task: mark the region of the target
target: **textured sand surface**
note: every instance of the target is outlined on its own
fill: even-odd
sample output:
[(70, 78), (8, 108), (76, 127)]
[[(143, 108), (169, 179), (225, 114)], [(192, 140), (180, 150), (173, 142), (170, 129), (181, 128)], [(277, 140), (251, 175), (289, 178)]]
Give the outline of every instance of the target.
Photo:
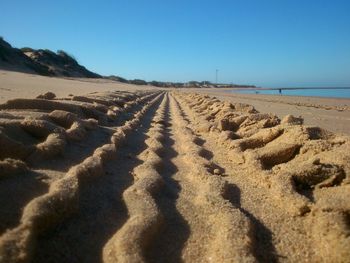
[(232, 103), (245, 103), (253, 105), (259, 112), (268, 113), (273, 113), (281, 118), (286, 115), (290, 114), (303, 117), (305, 124), (318, 126), (336, 133), (342, 133), (350, 135), (350, 99), (342, 98), (307, 97), (297, 96), (287, 96), (255, 94), (236, 94), (228, 92), (228, 90), (208, 89), (191, 89), (190, 92), (198, 92), (207, 94)]
[(152, 90), (139, 91), (100, 91), (86, 95), (49, 100), (45, 99), (14, 99), (0, 105), (0, 262), (314, 262), (350, 262), (350, 137), (329, 132), (321, 128), (302, 124), (302, 119), (291, 115), (281, 118), (273, 114), (260, 113), (251, 105), (225, 102), (201, 94)]

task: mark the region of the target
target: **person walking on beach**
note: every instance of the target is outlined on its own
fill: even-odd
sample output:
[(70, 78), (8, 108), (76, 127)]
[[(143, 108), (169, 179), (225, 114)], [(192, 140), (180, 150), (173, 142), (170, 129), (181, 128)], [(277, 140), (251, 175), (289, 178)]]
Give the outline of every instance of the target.
[(282, 89), (279, 89), (279, 94), (282, 95)]

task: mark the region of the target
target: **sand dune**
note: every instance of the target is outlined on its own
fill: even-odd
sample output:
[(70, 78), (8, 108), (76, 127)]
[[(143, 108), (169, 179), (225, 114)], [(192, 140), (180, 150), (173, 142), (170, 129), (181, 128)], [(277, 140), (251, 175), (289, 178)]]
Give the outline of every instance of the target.
[(302, 125), (302, 119), (289, 115), (282, 119), (272, 114), (259, 113), (253, 106), (240, 103), (233, 104), (199, 94), (151, 90), (147, 91), (102, 91), (87, 95), (56, 99), (14, 99), (0, 105), (0, 206), (0, 262), (278, 262), (347, 262), (350, 258), (349, 221), (350, 137), (333, 134), (318, 127)]

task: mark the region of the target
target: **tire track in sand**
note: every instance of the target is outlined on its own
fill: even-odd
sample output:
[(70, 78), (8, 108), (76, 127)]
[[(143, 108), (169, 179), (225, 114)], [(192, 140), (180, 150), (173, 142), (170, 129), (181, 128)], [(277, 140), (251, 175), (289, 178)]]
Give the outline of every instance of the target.
[[(24, 209), (20, 224), (15, 228), (7, 232), (1, 237), (0, 244), (0, 262), (27, 262), (34, 257), (40, 261), (40, 258), (46, 262), (47, 258), (41, 258), (40, 253), (45, 254), (45, 249), (41, 250), (37, 243), (40, 242), (40, 237), (45, 236), (42, 240), (43, 244), (51, 244), (51, 250), (64, 255), (66, 251), (56, 248), (55, 241), (59, 244), (66, 241), (58, 238), (55, 240), (55, 227), (59, 226), (73, 215), (80, 212), (80, 208), (84, 208), (84, 198), (81, 202), (80, 196), (83, 189), (81, 187), (87, 185), (83, 182), (89, 182), (91, 189), (95, 180), (105, 176), (104, 171), (104, 167), (118, 152), (121, 145), (132, 131), (139, 125), (142, 118), (150, 109), (156, 109), (156, 103), (162, 95), (159, 95), (149, 103), (144, 106), (142, 110), (135, 114), (134, 119), (126, 122), (122, 127), (118, 127), (112, 136), (110, 144), (106, 144), (96, 149), (92, 156), (87, 158), (80, 164), (71, 168), (63, 178), (56, 181), (51, 185), (48, 193), (32, 200)], [(49, 256), (50, 260), (62, 262), (64, 258)], [(47, 242), (52, 233), (53, 243)], [(101, 197), (108, 199), (102, 192)], [(73, 254), (79, 254), (76, 250)], [(93, 255), (97, 258), (102, 258), (99, 256)], [(68, 256), (67, 262), (71, 262)], [(118, 168), (113, 170), (117, 172)], [(95, 248), (93, 251), (99, 250)], [(79, 222), (83, 223), (83, 220)]]
[[(216, 143), (211, 142), (211, 139), (202, 132), (193, 132), (196, 130), (203, 124), (204, 120), (202, 122), (198, 121), (199, 117), (195, 118), (188, 108), (184, 106), (183, 102), (178, 104), (179, 108), (185, 119), (188, 123), (188, 127), (197, 137), (196, 143), (206, 148), (206, 154), (209, 158), (212, 169), (216, 169), (217, 176), (225, 176), (225, 179), (228, 180), (226, 193), (225, 197), (236, 207), (251, 220), (253, 226), (252, 237), (253, 240), (252, 245), (252, 252), (259, 262), (278, 262), (278, 255), (272, 241), (272, 231), (257, 217), (246, 207), (242, 206), (241, 201), (242, 185), (241, 188), (234, 184), (226, 176), (229, 174), (237, 168), (228, 161), (226, 156), (221, 153), (226, 151), (220, 148)], [(258, 201), (260, 193), (256, 193), (256, 187), (250, 187), (244, 186), (243, 191), (249, 191), (249, 195), (256, 195)], [(269, 207), (269, 211), (274, 208)], [(261, 199), (265, 201), (265, 198)]]
[[(347, 223), (349, 206), (340, 200), (350, 199), (347, 193), (348, 181), (346, 175), (349, 170), (348, 160), (349, 138), (334, 135), (317, 127), (302, 126), (299, 119), (289, 115), (282, 120), (274, 121), (275, 117), (271, 115), (258, 114), (250, 105), (223, 103), (214, 98), (195, 95), (184, 96), (178, 94), (190, 117), (194, 122), (191, 126), (207, 140), (206, 147), (213, 150), (214, 159), (229, 171), (225, 178), (237, 186), (232, 198), (242, 210), (254, 216), (252, 220), (255, 224), (256, 251), (259, 260), (263, 262), (279, 261), (281, 260), (307, 262), (342, 262), (349, 257), (349, 228)], [(266, 243), (276, 248), (276, 252), (264, 249)], [(331, 201), (330, 194), (337, 200), (337, 204)], [(267, 227), (265, 234), (260, 223)], [(300, 150), (293, 154), (296, 145)], [(258, 225), (254, 222), (254, 218), (259, 220)]]
[[(204, 228), (198, 229), (194, 232), (191, 231), (191, 235), (186, 243), (183, 253), (183, 257), (185, 261), (198, 262), (257, 262), (252, 253), (252, 243), (251, 236), (252, 230), (250, 221), (240, 210), (235, 207), (225, 198), (228, 190), (228, 186), (226, 181), (212, 173), (213, 167), (211, 163), (205, 158), (208, 153), (204, 148), (198, 145), (198, 138), (187, 127), (188, 123), (185, 119), (176, 100), (170, 95), (171, 108), (176, 134), (176, 140), (179, 144), (179, 152), (183, 152), (183, 160), (190, 168), (186, 174), (186, 179), (191, 187), (194, 194), (192, 201), (201, 218)], [(194, 222), (198, 221), (197, 217)]]
[(146, 252), (145, 257), (148, 262), (183, 262), (183, 250), (191, 232), (195, 228), (190, 229), (189, 222), (195, 212), (194, 206), (191, 200), (194, 195), (191, 191), (188, 184), (185, 179), (184, 173), (190, 168), (184, 162), (182, 157), (179, 153), (179, 146), (175, 134), (176, 125), (174, 125), (173, 120), (174, 116), (170, 110), (169, 100), (166, 106), (166, 112), (165, 121), (166, 125), (163, 143), (165, 149), (160, 153), (163, 161), (161, 166), (157, 170), (162, 177), (164, 184), (160, 191), (154, 197), (155, 200), (164, 218), (163, 223), (156, 237)]
[[(127, 135), (126, 140), (120, 148), (118, 148), (115, 158), (104, 164), (105, 175), (91, 180), (83, 181), (80, 187), (79, 196), (79, 210), (77, 214), (60, 224), (51, 231), (41, 236), (39, 240), (37, 253), (34, 257), (37, 262), (46, 262), (47, 258), (54, 256), (58, 262), (102, 262), (102, 251), (105, 244), (110, 238), (123, 224), (127, 219), (127, 211), (122, 196), (123, 191), (132, 184), (133, 178), (130, 172), (136, 166), (143, 161), (136, 157), (141, 152), (148, 146), (144, 143), (151, 137), (146, 132), (151, 126), (151, 121), (159, 105), (160, 101), (159, 98), (151, 107), (147, 113), (142, 118), (141, 122)], [(59, 252), (56, 247), (60, 247)]]
[[(79, 164), (94, 153), (95, 149), (109, 142), (115, 128), (124, 124), (127, 120), (131, 120), (136, 113), (149, 101), (158, 94), (154, 93), (141, 96), (130, 96), (131, 101), (120, 100), (118, 104), (124, 107), (117, 107), (111, 101), (110, 112), (119, 113), (105, 126), (98, 125), (98, 121), (94, 119), (86, 119), (68, 111), (56, 110), (49, 112), (40, 112), (41, 104), (37, 103), (38, 111), (28, 110), (9, 110), (0, 112), (0, 158), (13, 158), (0, 161), (0, 166), (5, 165), (12, 167), (12, 176), (2, 176), (0, 187), (0, 205), (4, 213), (0, 213), (0, 236), (7, 229), (16, 227), (21, 219), (22, 209), (30, 200), (47, 192), (50, 184), (64, 176), (72, 166)], [(34, 156), (27, 158), (19, 155), (21, 149), (32, 149)], [(39, 115), (37, 120), (30, 117), (33, 113)], [(120, 97), (112, 93), (107, 94), (115, 99)]]
[[(94, 94), (87, 97), (76, 97), (69, 103), (44, 101), (41, 106), (45, 108), (44, 112), (28, 111), (0, 111), (0, 145), (14, 145), (0, 150), (0, 169), (6, 172), (0, 178), (0, 184), (9, 180), (20, 183), (19, 174), (31, 176), (32, 166), (27, 166), (26, 156), (33, 151), (44, 157), (43, 153), (49, 153), (53, 161), (58, 160), (56, 155), (66, 142), (77, 137), (84, 140), (85, 125), (94, 124), (106, 125), (114, 131), (109, 142), (99, 147), (83, 161), (58, 178), (53, 178), (49, 189), (27, 200), (20, 222), (14, 222), (14, 227), (4, 227), (5, 232), (0, 239), (0, 262), (277, 262), (345, 262), (349, 257), (349, 226), (350, 138), (329, 133), (317, 127), (303, 126), (300, 118), (289, 116), (281, 120), (272, 114), (260, 114), (251, 105), (225, 103), (213, 98), (192, 94), (174, 94), (156, 92), (148, 96), (158, 96), (145, 105), (136, 106), (142, 109), (122, 120), (122, 127), (113, 127), (121, 113), (124, 100), (117, 94)], [(19, 99), (0, 107), (17, 107), (29, 101)], [(50, 115), (59, 121), (70, 120), (63, 128), (53, 124)], [(136, 96), (123, 94), (129, 97), (125, 110), (130, 110)], [(24, 134), (22, 128), (39, 136), (38, 140)], [(15, 142), (11, 130), (24, 137)], [(29, 112), (34, 121), (21, 120)], [(41, 100), (31, 100), (29, 105), (34, 108)], [(54, 105), (62, 107), (60, 111), (52, 111)], [(30, 194), (33, 189), (22, 189)]]
[[(104, 260), (108, 262), (177, 262), (181, 261), (194, 262), (256, 262), (250, 251), (250, 222), (239, 210), (234, 208), (224, 197), (226, 190), (226, 183), (218, 177), (213, 176), (208, 170), (208, 161), (200, 155), (205, 155), (205, 149), (195, 144), (196, 139), (188, 129), (175, 100), (170, 96), (170, 112), (168, 118), (172, 125), (168, 127), (168, 131), (162, 126), (162, 135), (157, 137), (161, 139), (156, 142), (156, 156), (151, 149), (154, 141), (150, 141), (150, 149), (146, 149), (141, 155), (148, 156), (144, 163), (135, 168), (135, 176), (139, 178), (134, 185), (125, 191), (123, 195), (131, 217), (108, 243), (104, 250)], [(164, 174), (164, 170), (170, 166), (169, 170)], [(160, 111), (169, 110), (165, 104), (165, 109)], [(164, 120), (168, 119), (162, 114)]]
[[(190, 179), (192, 178), (194, 166), (186, 160), (192, 155), (187, 153), (189, 149), (183, 146), (189, 142), (182, 139), (184, 127), (179, 124), (179, 117), (174, 110), (174, 102), (172, 97), (168, 109), (168, 125), (164, 142), (166, 148), (162, 155), (163, 161), (163, 166), (158, 169), (164, 181), (164, 186), (155, 197), (156, 202), (164, 217), (164, 223), (157, 236), (148, 250), (146, 256), (147, 262), (210, 262), (216, 259), (207, 255), (207, 251), (212, 243), (211, 242), (212, 236), (207, 230), (212, 227), (208, 220), (208, 213), (203, 208), (203, 204), (199, 205), (197, 201), (198, 190), (201, 189), (201, 185)], [(202, 155), (206, 153), (203, 148), (198, 151)], [(192, 144), (197, 141), (194, 137)], [(198, 156), (201, 161), (202, 157)]]
[(162, 222), (162, 215), (157, 206), (153, 197), (158, 190), (162, 187), (163, 181), (157, 169), (163, 161), (159, 154), (165, 149), (162, 143), (164, 139), (165, 119), (165, 109), (168, 98), (166, 94), (156, 113), (152, 121), (152, 125), (147, 134), (148, 138), (145, 142), (147, 147), (138, 157), (143, 163), (133, 169), (134, 180), (134, 184), (124, 191), (123, 198), (128, 210), (129, 218), (118, 232), (108, 241), (103, 250), (103, 258), (105, 262), (143, 262), (145, 252), (158, 230)]

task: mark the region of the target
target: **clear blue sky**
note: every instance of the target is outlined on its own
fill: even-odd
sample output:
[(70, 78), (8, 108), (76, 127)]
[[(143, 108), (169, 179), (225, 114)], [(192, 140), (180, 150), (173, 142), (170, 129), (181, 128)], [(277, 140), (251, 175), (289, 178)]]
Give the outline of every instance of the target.
[(75, 56), (81, 64), (94, 71), (104, 75), (115, 74), (130, 79), (139, 78), (147, 80), (176, 81), (201, 80), (215, 81), (215, 68), (219, 69), (219, 81), (264, 86), (350, 86), (350, 0), (218, 0), (132, 0), (116, 1), (35, 0), (31, 1), (9, 0), (1, 0), (0, 34), (15, 47), (47, 48), (53, 50), (63, 49)]

